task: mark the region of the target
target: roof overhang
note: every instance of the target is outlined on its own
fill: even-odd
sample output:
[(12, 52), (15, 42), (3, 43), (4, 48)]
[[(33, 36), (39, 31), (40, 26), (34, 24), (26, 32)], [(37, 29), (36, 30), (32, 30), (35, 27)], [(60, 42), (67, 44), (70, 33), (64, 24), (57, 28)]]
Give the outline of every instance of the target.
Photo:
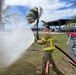
[(56, 20), (48, 22), (47, 23), (48, 25), (53, 26), (59, 26), (60, 24), (60, 26), (64, 25), (69, 21), (72, 19), (58, 19), (60, 20)]

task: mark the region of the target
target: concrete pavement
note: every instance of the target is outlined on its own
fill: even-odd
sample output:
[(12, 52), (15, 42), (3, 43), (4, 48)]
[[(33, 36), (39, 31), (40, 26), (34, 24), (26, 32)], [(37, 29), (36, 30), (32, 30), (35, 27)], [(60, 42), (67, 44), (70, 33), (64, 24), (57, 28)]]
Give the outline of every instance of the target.
[[(51, 34), (68, 34), (65, 32), (51, 32)], [(44, 34), (44, 32), (43, 31), (39, 31), (39, 34)], [(35, 34), (38, 32), (34, 31), (32, 32)]]

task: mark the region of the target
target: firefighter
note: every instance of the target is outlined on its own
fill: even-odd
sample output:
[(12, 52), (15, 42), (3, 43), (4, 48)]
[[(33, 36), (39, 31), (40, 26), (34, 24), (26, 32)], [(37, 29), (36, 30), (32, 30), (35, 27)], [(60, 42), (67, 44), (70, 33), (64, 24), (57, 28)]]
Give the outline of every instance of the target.
[(42, 62), (42, 72), (39, 74), (44, 75), (45, 75), (46, 64), (49, 59), (50, 64), (51, 62), (53, 66), (54, 62), (52, 58), (52, 52), (53, 52), (55, 47), (54, 44), (50, 31), (50, 25), (49, 27), (46, 23), (46, 25), (44, 25), (44, 31), (45, 33), (41, 40), (37, 40), (37, 43), (40, 45), (44, 45), (43, 51), (44, 49), (44, 54)]

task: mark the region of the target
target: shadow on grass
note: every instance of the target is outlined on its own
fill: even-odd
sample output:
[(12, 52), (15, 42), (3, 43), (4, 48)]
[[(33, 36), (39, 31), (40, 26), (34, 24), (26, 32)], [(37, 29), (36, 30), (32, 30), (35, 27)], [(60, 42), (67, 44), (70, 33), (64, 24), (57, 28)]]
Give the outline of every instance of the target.
[(52, 70), (57, 74), (50, 74), (53, 75), (66, 75), (64, 74), (60, 71), (59, 70), (56, 65), (51, 55), (51, 58), (50, 63), (52, 63), (53, 67), (52, 65)]
[(60, 71), (59, 70), (56, 66), (55, 64), (53, 68), (53, 70), (57, 73), (52, 75), (66, 75), (64, 74)]

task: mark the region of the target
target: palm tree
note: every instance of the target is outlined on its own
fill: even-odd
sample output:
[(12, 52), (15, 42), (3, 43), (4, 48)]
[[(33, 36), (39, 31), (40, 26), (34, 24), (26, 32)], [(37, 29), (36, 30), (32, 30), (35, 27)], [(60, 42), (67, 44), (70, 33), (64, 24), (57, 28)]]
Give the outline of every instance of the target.
[(0, 22), (1, 20), (2, 15), (1, 17), (2, 8), (2, 0), (0, 0)]
[(6, 16), (6, 12), (10, 7), (11, 6), (6, 6), (5, 4), (5, 0), (0, 0), (0, 30), (4, 29), (4, 25), (5, 23), (9, 23), (10, 25), (10, 21), (7, 19), (5, 18), (8, 18), (4, 16)]
[[(68, 25), (71, 23), (76, 23), (76, 13), (72, 20), (69, 21), (65, 24)], [(76, 6), (76, 1), (75, 2), (74, 0), (73, 5)]]
[(37, 8), (39, 7), (34, 7), (36, 8), (31, 9), (28, 15), (26, 16), (28, 20), (28, 24), (36, 23), (35, 24), (34, 26), (37, 26), (37, 37), (36, 35), (37, 39), (39, 39), (38, 30), (38, 26), (39, 20), (42, 14), (43, 10), (41, 7)]
[[(2, 4), (3, 0), (0, 0), (0, 27), (2, 27), (3, 29), (2, 17), (2, 13), (1, 15), (2, 11)], [(1, 28), (0, 29), (1, 31)]]

